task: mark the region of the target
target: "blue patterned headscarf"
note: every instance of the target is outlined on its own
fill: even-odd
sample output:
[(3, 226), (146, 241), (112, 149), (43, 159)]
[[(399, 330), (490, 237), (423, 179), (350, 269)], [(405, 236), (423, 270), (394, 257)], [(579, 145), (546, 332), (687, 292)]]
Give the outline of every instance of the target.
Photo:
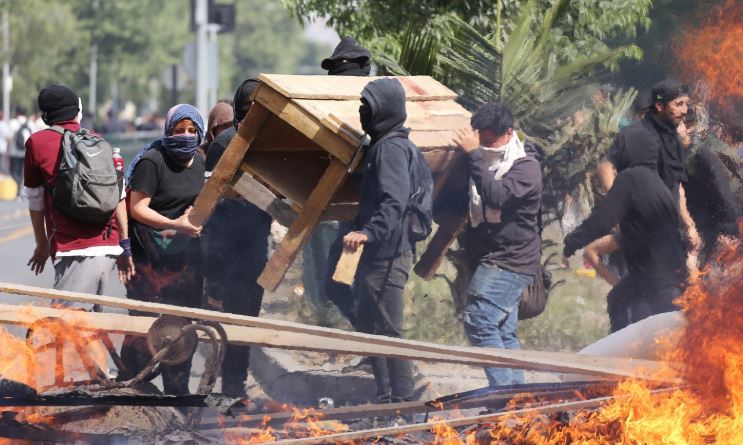
[[(152, 142), (141, 149), (135, 156), (130, 164), (125, 176), (128, 183), (136, 165), (146, 152), (153, 148), (164, 147), (167, 153), (177, 161), (180, 161), (179, 157), (188, 158), (192, 157), (196, 149), (201, 143), (204, 137), (204, 123), (202, 117), (197, 108), (189, 104), (179, 104), (170, 108), (167, 114), (165, 127), (163, 137)], [(185, 119), (189, 119), (194, 123), (197, 129), (197, 137), (181, 135), (172, 136), (172, 131), (176, 124)]]

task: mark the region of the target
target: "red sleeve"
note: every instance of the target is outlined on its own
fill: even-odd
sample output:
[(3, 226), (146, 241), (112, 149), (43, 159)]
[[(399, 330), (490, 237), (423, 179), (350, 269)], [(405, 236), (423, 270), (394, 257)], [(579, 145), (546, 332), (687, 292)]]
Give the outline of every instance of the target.
[(32, 138), (29, 138), (26, 142), (26, 152), (24, 160), (24, 184), (26, 187), (33, 188), (44, 185), (44, 178), (41, 169), (35, 159), (34, 152), (35, 154), (34, 147)]

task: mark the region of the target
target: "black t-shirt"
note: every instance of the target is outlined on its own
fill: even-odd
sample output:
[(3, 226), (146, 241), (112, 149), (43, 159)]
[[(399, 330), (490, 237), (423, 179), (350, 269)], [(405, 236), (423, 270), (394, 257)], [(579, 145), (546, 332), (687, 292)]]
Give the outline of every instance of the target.
[(205, 181), (205, 169), (203, 159), (198, 155), (194, 157), (193, 162), (190, 167), (184, 167), (172, 160), (160, 147), (148, 151), (136, 165), (131, 177), (129, 186), (132, 191), (137, 191), (147, 194), (151, 199), (149, 207), (165, 217), (175, 219), (181, 216), (188, 207), (192, 205), (203, 186)]
[(219, 134), (210, 144), (207, 150), (206, 157), (206, 171), (212, 171), (221, 157), (232, 138), (236, 134), (236, 130), (233, 125)]

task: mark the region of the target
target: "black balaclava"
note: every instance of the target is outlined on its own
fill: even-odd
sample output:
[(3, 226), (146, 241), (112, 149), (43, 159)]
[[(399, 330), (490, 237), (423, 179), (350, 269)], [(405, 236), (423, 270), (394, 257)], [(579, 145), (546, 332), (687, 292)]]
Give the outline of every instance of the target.
[(42, 120), (48, 125), (52, 125), (56, 123), (75, 119), (80, 109), (78, 96), (72, 90), (65, 86), (55, 84), (47, 87), (41, 90), (37, 98), (39, 110), (42, 112)]
[(407, 117), (406, 108), (406, 96), (404, 88), (397, 78), (381, 78), (368, 83), (361, 93), (360, 119), (363, 130), (370, 136), (372, 144), (386, 135), (398, 131), (407, 131), (403, 127)]
[(257, 88), (260, 82), (257, 78), (249, 78), (242, 83), (237, 89), (235, 93), (233, 103), (235, 116), (234, 117), (233, 125), (236, 129), (239, 123), (243, 120), (252, 106), (252, 102), (250, 98), (253, 93)]
[(362, 47), (351, 37), (344, 37), (335, 49), (332, 55), (322, 61), (321, 66), (323, 69), (328, 70), (328, 75), (361, 76), (368, 76), (371, 69), (370, 54), (368, 50)]

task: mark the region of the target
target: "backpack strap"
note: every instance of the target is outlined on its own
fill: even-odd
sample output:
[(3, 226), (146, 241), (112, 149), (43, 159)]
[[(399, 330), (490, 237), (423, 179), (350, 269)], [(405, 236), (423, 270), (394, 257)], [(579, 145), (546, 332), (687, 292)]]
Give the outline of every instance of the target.
[(53, 126), (48, 127), (48, 129), (58, 133), (62, 135), (64, 135), (64, 134), (67, 130), (62, 127), (57, 125), (53, 125)]

